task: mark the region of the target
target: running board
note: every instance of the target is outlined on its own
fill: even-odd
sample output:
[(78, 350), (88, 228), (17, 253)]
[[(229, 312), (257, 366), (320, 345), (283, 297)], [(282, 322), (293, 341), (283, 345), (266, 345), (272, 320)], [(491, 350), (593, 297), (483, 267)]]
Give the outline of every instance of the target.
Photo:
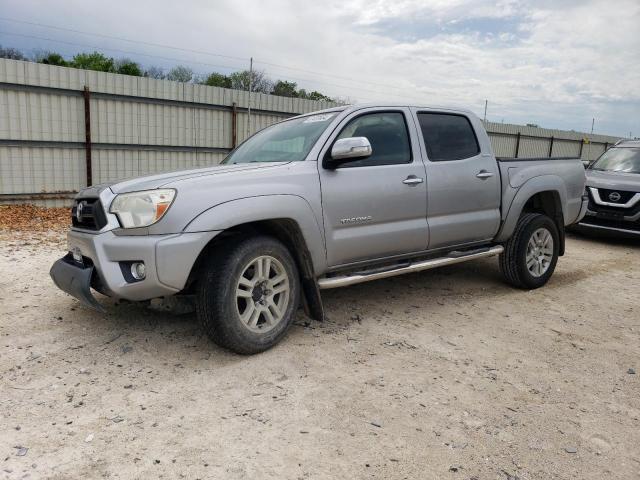
[(425, 260), (400, 267), (382, 271), (374, 271), (371, 273), (357, 273), (350, 275), (322, 278), (318, 280), (319, 289), (327, 289), (348, 286), (369, 281), (381, 279), (404, 274), (411, 273), (467, 261), (497, 255), (503, 252), (504, 248), (501, 246), (495, 246), (481, 251), (475, 250), (470, 253), (465, 253), (458, 251), (450, 252), (449, 256)]

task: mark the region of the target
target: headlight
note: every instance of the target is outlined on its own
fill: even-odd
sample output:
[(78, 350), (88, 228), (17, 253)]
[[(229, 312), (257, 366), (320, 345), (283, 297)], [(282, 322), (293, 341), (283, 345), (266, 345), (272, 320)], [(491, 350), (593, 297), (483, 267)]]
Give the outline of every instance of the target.
[(175, 198), (176, 192), (174, 189), (159, 189), (157, 190), (152, 190), (120, 194), (116, 196), (111, 205), (110, 212), (117, 215), (120, 223), (123, 228), (130, 228), (145, 227), (153, 224), (160, 220), (169, 208)]

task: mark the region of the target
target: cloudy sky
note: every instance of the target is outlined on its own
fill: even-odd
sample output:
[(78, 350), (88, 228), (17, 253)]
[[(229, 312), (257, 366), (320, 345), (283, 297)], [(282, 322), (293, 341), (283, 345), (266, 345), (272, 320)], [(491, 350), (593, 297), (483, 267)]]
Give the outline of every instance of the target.
[(477, 0), (344, 0), (308, 1), (278, 0), (232, 1), (196, 0), (171, 1), (77, 0), (62, 1), (0, 0), (0, 44), (30, 52), (53, 49), (68, 57), (77, 52), (97, 49), (115, 57), (129, 57), (147, 66), (155, 65), (167, 68), (180, 62), (203, 74), (214, 70), (226, 73), (247, 67), (251, 55), (257, 67), (272, 77), (295, 81), (302, 87), (360, 102), (381, 100), (467, 106), (481, 116), (488, 98), (488, 120), (509, 123), (534, 123), (545, 127), (589, 131), (593, 117), (597, 133), (640, 136), (640, 0), (500, 0), (494, 3)]

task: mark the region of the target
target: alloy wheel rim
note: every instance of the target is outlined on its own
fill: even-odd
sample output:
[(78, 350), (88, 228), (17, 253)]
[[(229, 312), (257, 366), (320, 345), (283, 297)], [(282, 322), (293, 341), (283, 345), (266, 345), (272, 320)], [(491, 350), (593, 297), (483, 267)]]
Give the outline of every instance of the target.
[(290, 299), (290, 280), (285, 268), (279, 260), (269, 255), (264, 255), (253, 259), (245, 266), (236, 284), (235, 292), (237, 312), (242, 324), (253, 332), (265, 333), (276, 327), (284, 318)]
[(527, 269), (532, 276), (539, 278), (547, 272), (553, 259), (554, 242), (550, 231), (545, 228), (538, 228), (531, 236), (527, 245), (526, 262)]

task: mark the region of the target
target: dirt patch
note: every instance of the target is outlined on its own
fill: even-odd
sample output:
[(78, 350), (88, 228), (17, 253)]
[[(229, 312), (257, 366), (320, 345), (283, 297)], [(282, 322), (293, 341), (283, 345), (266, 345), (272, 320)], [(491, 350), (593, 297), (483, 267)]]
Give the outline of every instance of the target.
[(137, 305), (118, 304), (101, 296), (109, 311), (105, 316), (87, 309), (54, 287), (47, 274), (50, 264), (65, 252), (60, 234), (57, 244), (40, 244), (36, 234), (31, 245), (12, 238), (0, 242), (0, 478), (274, 478), (567, 479), (638, 479), (640, 470), (640, 244), (568, 237), (567, 251), (549, 285), (533, 292), (515, 290), (503, 284), (494, 258), (323, 293), (329, 321), (319, 324), (300, 315), (287, 338), (278, 347), (257, 356), (241, 357), (219, 349), (203, 336), (193, 317), (159, 313)]
[(32, 205), (0, 205), (0, 230), (13, 232), (17, 231), (46, 232), (52, 231), (57, 232), (62, 232), (69, 228), (70, 222), (70, 208), (49, 208)]
[(69, 227), (71, 222), (70, 216), (71, 212), (69, 208), (48, 208), (31, 205), (0, 205), (0, 241), (5, 246), (18, 248), (31, 245), (62, 245), (65, 241), (65, 233)]

